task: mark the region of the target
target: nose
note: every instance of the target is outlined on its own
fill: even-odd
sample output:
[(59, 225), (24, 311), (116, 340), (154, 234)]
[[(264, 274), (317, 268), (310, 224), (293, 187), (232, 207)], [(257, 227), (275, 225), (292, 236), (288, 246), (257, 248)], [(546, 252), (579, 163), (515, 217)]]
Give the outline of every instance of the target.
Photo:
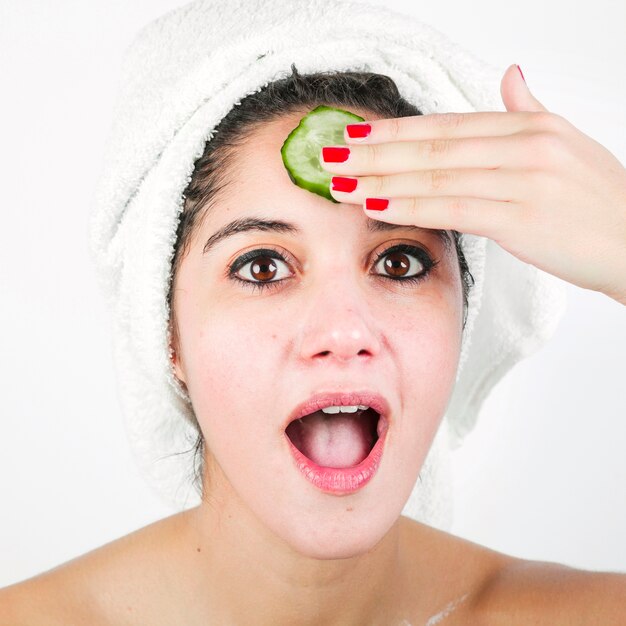
[(325, 289), (323, 294), (309, 301), (310, 306), (306, 314), (300, 353), (304, 361), (314, 358), (334, 359), (343, 363), (348, 362), (356, 357), (369, 359), (379, 353), (381, 343), (375, 318), (365, 298), (359, 295), (356, 291), (349, 288), (342, 291), (335, 289)]

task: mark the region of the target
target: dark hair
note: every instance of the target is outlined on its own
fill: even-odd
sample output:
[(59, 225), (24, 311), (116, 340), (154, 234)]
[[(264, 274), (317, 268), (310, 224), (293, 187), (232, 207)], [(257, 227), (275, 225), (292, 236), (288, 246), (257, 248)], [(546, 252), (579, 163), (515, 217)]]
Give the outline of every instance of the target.
[[(172, 299), (178, 269), (206, 215), (215, 202), (218, 194), (228, 183), (228, 168), (237, 147), (245, 143), (254, 130), (264, 123), (299, 110), (310, 109), (322, 104), (346, 109), (357, 108), (388, 118), (422, 115), (420, 110), (401, 96), (394, 81), (388, 76), (369, 72), (333, 71), (299, 75), (295, 64), (291, 64), (292, 75), (269, 83), (258, 91), (243, 98), (216, 126), (210, 139), (206, 142), (203, 154), (196, 160), (193, 174), (183, 194), (184, 206), (178, 226), (170, 277), (171, 281), (167, 299), (170, 315), (170, 324), (173, 345), (178, 346), (179, 335)], [(462, 279), (464, 310), (463, 329), (467, 318), (468, 293), (474, 281), (461, 248), (462, 233), (452, 230)], [(193, 448), (186, 452), (194, 451), (193, 472), (193, 485), (200, 494), (204, 470), (204, 439), (197, 421), (198, 437)]]

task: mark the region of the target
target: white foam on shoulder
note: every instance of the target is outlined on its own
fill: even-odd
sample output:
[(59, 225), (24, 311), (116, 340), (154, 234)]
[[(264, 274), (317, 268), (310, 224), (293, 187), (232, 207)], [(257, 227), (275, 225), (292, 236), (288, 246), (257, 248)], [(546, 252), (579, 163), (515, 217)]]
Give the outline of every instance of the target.
[(469, 593), (467, 593), (462, 596), (454, 600), (447, 604), (442, 611), (430, 617), (425, 625), (426, 626), (434, 626), (440, 623), (443, 619), (451, 614), (469, 595)]

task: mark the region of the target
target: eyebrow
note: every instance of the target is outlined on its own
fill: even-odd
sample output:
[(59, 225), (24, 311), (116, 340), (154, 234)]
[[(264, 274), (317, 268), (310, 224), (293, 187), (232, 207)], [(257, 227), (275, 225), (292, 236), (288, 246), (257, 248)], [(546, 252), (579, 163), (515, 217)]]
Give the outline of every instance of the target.
[[(220, 242), (236, 234), (252, 231), (272, 232), (297, 236), (302, 235), (302, 231), (296, 224), (284, 221), (251, 216), (234, 220), (221, 228), (208, 239), (203, 248), (203, 254), (205, 254)], [(449, 253), (454, 245), (451, 236), (447, 230), (429, 229), (413, 225), (404, 225), (385, 222), (368, 218), (367, 223), (367, 229), (371, 233), (385, 232), (399, 230), (406, 230), (415, 231), (422, 234), (430, 234), (435, 235)]]

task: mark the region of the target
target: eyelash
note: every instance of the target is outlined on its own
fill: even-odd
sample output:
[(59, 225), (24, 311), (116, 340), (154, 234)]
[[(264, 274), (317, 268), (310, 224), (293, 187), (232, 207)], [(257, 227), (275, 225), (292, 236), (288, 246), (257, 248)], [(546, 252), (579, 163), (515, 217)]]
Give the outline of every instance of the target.
[[(228, 267), (227, 278), (242, 283), (249, 288), (262, 291), (267, 288), (277, 287), (281, 283), (287, 279), (283, 279), (268, 281), (252, 281), (240, 278), (235, 274), (250, 262), (262, 257), (266, 257), (287, 262), (282, 255), (272, 249), (257, 249), (246, 252), (239, 257)], [(426, 279), (432, 270), (439, 264), (440, 260), (433, 260), (422, 248), (406, 244), (399, 244), (390, 247), (380, 253), (374, 263), (375, 267), (383, 257), (394, 252), (403, 252), (415, 257), (424, 266), (424, 270), (420, 274), (406, 278), (395, 278), (381, 274), (376, 275), (396, 282), (407, 283), (407, 286), (413, 286)]]

